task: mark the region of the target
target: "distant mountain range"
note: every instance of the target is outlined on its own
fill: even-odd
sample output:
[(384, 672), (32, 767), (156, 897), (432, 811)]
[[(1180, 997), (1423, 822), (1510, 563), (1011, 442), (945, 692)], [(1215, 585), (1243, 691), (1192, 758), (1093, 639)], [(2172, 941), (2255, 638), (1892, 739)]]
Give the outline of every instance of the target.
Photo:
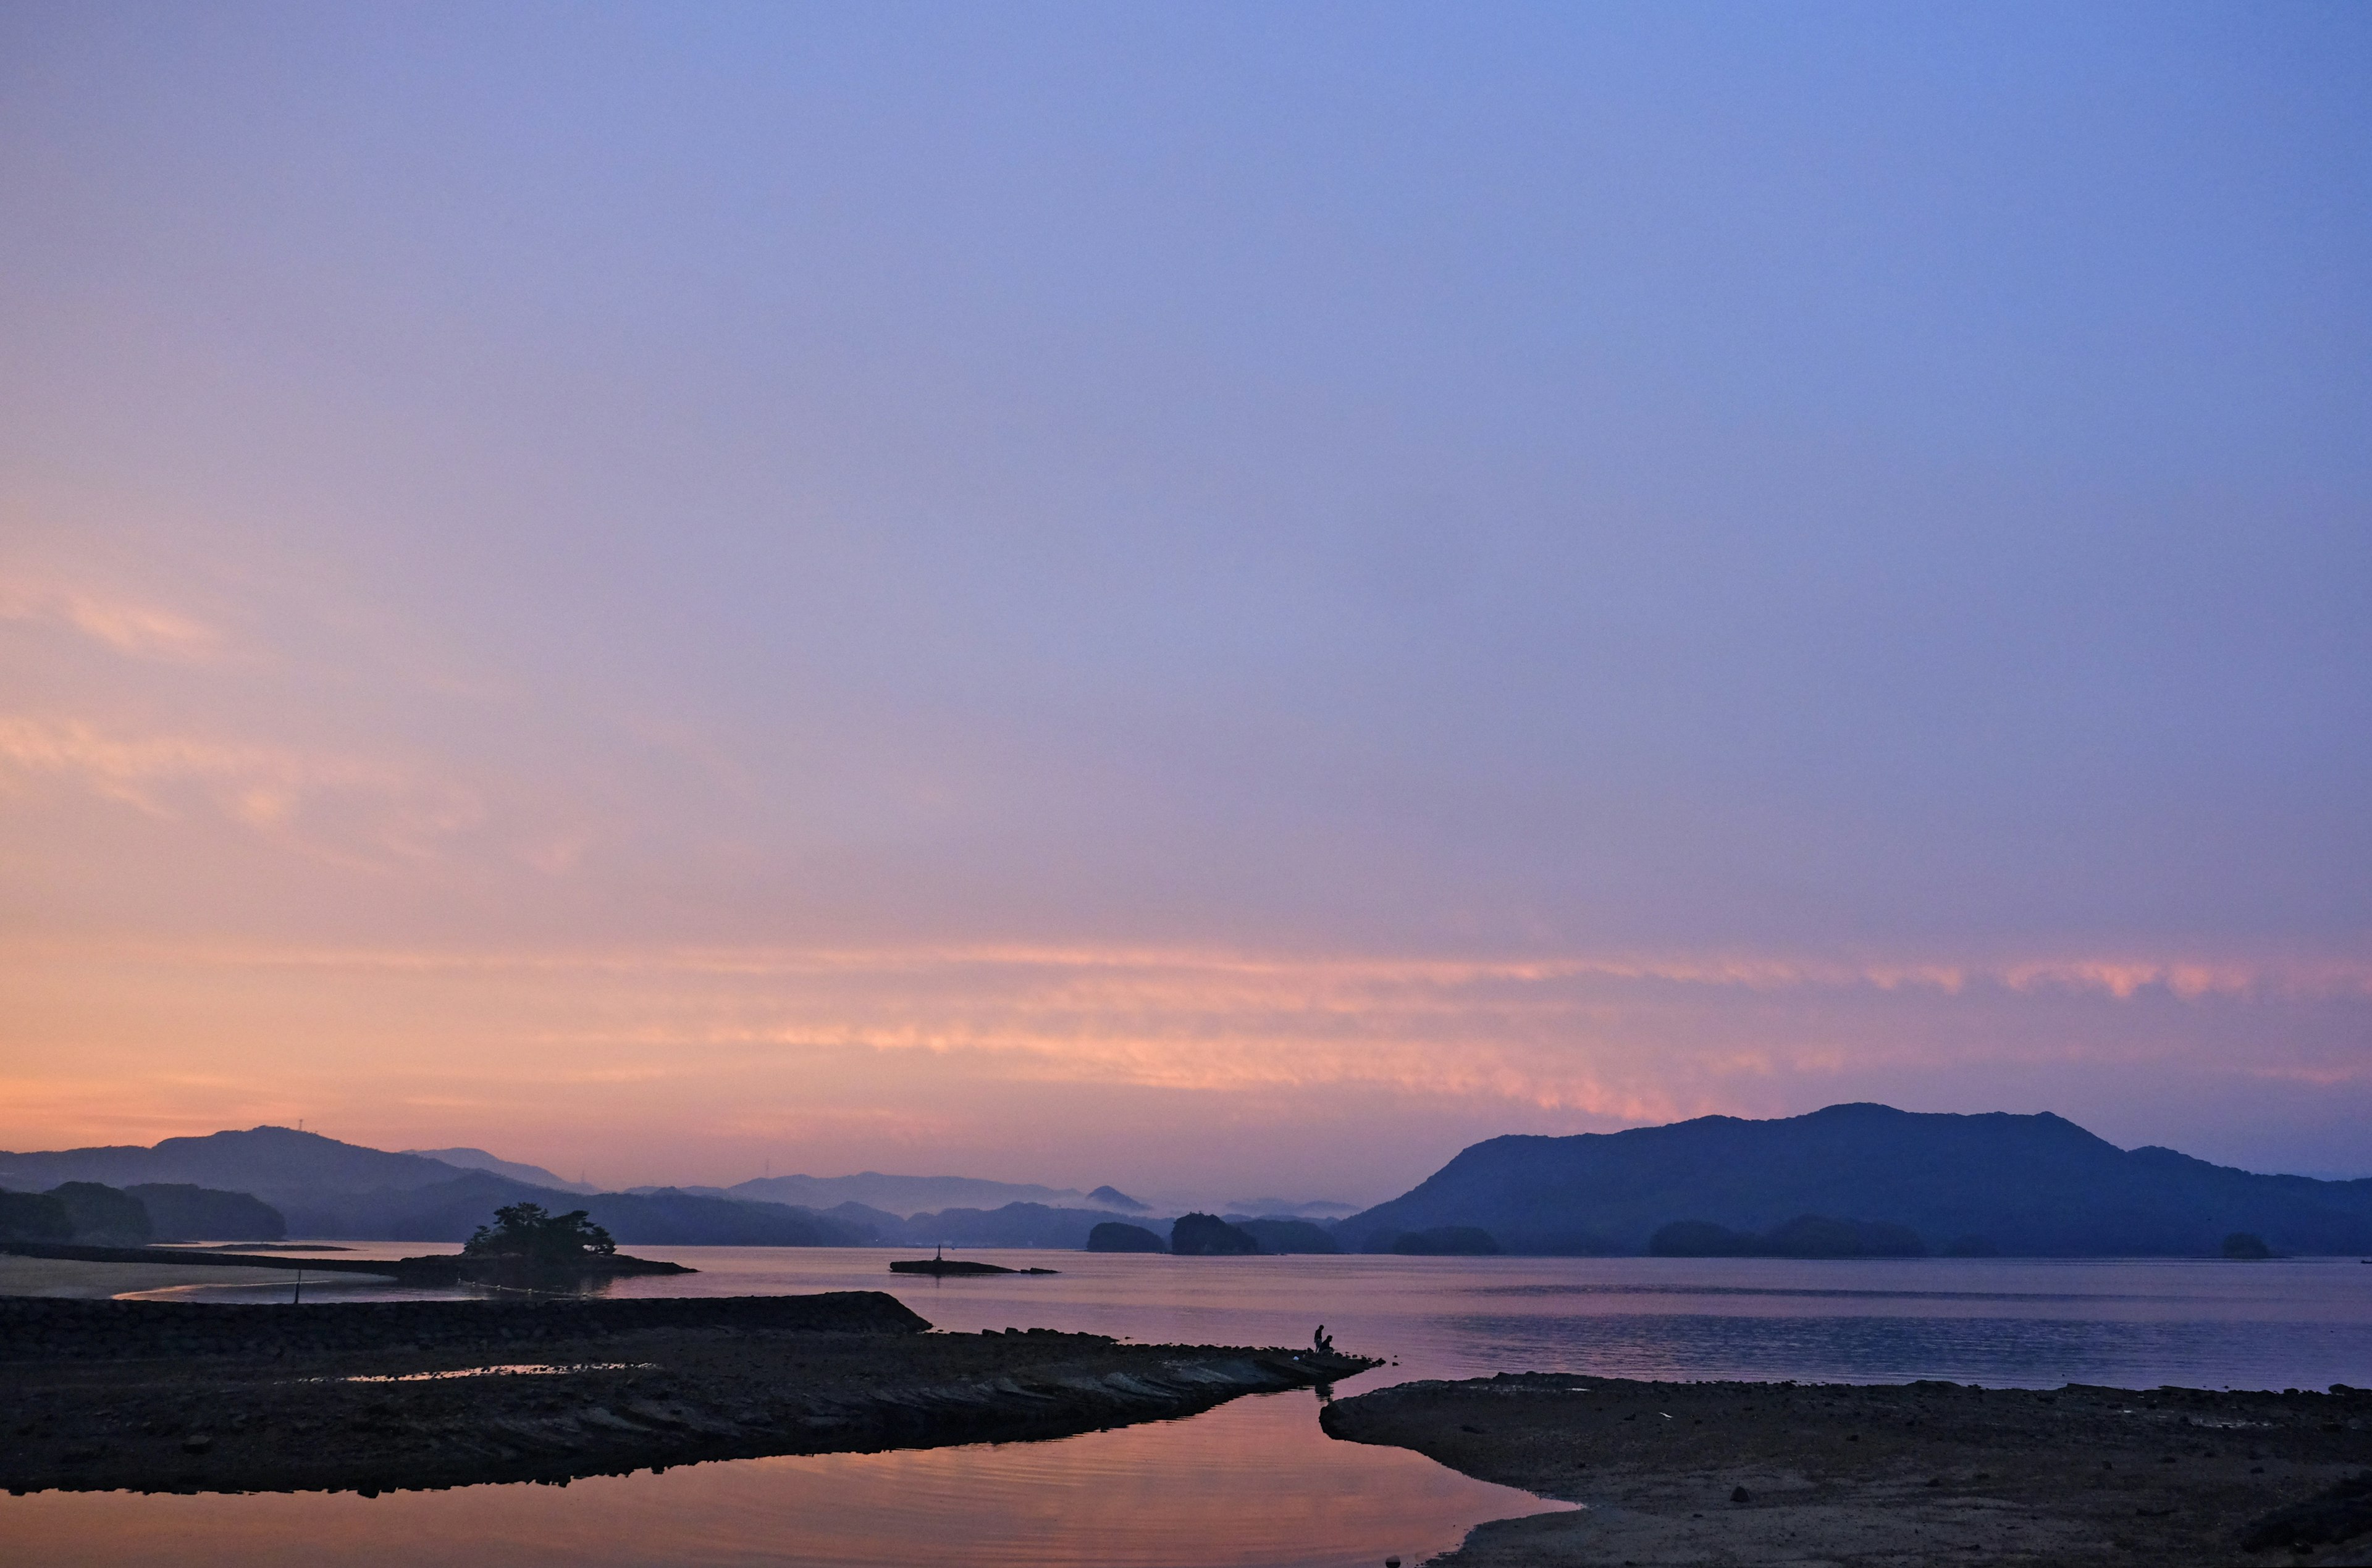
[(2214, 1254), (2229, 1232), (2259, 1234), (2278, 1252), (2318, 1254), (2372, 1252), (2372, 1179), (2343, 1181), (2247, 1173), (2154, 1146), (2124, 1151), (2054, 1114), (1913, 1114), (1876, 1104), (1848, 1104), (1773, 1121), (1715, 1117), (1606, 1134), (1498, 1137), (1469, 1147), (1409, 1193), (1334, 1225), (1349, 1249), (1387, 1250), (1399, 1236), (1460, 1226), (1482, 1230), (1508, 1252), (1638, 1253), (1666, 1226), (1692, 1221), (1745, 1235), (1779, 1234), (1807, 1215), (1855, 1226), (1905, 1226), (1924, 1249), (2043, 1256)]
[[(2285, 1254), (2372, 1253), (2372, 1182), (2251, 1174), (2155, 1147), (2123, 1151), (2055, 1115), (1919, 1115), (1861, 1103), (1771, 1121), (1715, 1117), (1609, 1134), (1501, 1137), (1472, 1145), (1405, 1195), (1343, 1219), (1303, 1218), (1331, 1205), (1248, 1202), (1224, 1218), (1273, 1250), (1425, 1251), (1829, 1255), (2215, 1255), (2228, 1233), (2250, 1232)], [(603, 1193), (474, 1148), (390, 1153), (279, 1127), (133, 1145), (0, 1156), (0, 1189), (42, 1194), (65, 1181), (250, 1195), (285, 1216), (289, 1237), (458, 1242), (507, 1202), (584, 1209), (624, 1245), (880, 1245), (1079, 1249), (1117, 1213), (1146, 1215), (1149, 1206), (1107, 1186), (1088, 1192), (957, 1177), (773, 1177), (723, 1189), (646, 1188)], [(182, 1231), (227, 1222), (173, 1212), (157, 1223)]]
[(451, 1181), (467, 1174), (462, 1167), (425, 1156), (380, 1151), (290, 1129), (268, 1126), (194, 1137), (168, 1138), (153, 1146), (115, 1145), (41, 1153), (0, 1153), (0, 1188), (41, 1191), (64, 1181), (95, 1181), (120, 1188), (137, 1183), (186, 1183), (215, 1190), (250, 1192), (289, 1213), (280, 1195), (301, 1201), (309, 1195), (405, 1191)]
[[(121, 1190), (169, 1182), (251, 1196), (279, 1212), (293, 1237), (451, 1242), (464, 1239), (499, 1206), (526, 1201), (556, 1210), (582, 1208), (622, 1245), (930, 1246), (1082, 1248), (1090, 1227), (1117, 1212), (1142, 1213), (1146, 1206), (1108, 1186), (1087, 1192), (956, 1177), (905, 1177), (870, 1173), (846, 1178), (783, 1177), (722, 1189), (645, 1188), (611, 1193), (473, 1148), (390, 1153), (286, 1128), (265, 1127), (162, 1141), (152, 1147), (119, 1145), (40, 1153), (0, 1153), (0, 1190), (41, 1193), (65, 1182), (96, 1182)], [(840, 1195), (828, 1205), (781, 1202), (769, 1194), (808, 1192), (819, 1198), (863, 1191), (884, 1200), (878, 1206)], [(1073, 1203), (1015, 1201), (1012, 1194), (1040, 1194)], [(902, 1206), (917, 1202), (939, 1205), (921, 1213)]]

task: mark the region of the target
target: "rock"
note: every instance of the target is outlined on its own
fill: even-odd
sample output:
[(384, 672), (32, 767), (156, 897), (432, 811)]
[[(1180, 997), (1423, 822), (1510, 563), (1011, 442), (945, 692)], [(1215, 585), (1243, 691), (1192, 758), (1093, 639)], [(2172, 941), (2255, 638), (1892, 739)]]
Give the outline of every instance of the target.
[(1752, 1493), (1742, 1485), (1735, 1487), (1730, 1496), (1730, 1501), (1734, 1504), (1743, 1504), (1752, 1502)]
[(1145, 1227), (1117, 1221), (1099, 1223), (1089, 1232), (1086, 1249), (1092, 1252), (1122, 1252), (1159, 1253), (1168, 1250), (1167, 1246), (1157, 1233)]
[(2268, 1546), (2311, 1545), (2343, 1541), (2372, 1529), (2372, 1470), (2336, 1484), (2314, 1498), (2269, 1513), (2244, 1528), (2238, 1537), (2241, 1547), (2253, 1551)]
[(1260, 1253), (1260, 1244), (1249, 1234), (1212, 1214), (1190, 1214), (1180, 1217), (1173, 1224), (1169, 1250), (1176, 1255), (1248, 1255)]

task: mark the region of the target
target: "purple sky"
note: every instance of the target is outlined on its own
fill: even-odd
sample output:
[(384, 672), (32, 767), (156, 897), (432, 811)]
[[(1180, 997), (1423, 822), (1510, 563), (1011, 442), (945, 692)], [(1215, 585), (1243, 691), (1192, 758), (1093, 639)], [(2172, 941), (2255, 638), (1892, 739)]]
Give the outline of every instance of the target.
[(398, 1147), (470, 1143), (616, 1182), (923, 1167), (1190, 1195), (1389, 1196), (1475, 1137), (1881, 1099), (1919, 1109), (2057, 1109), (2111, 1137), (2269, 1168), (2372, 1174), (2372, 13), (2358, 6), (920, 7), (109, 5), (0, 9), (0, 1146), (132, 1140), (276, 1120)]

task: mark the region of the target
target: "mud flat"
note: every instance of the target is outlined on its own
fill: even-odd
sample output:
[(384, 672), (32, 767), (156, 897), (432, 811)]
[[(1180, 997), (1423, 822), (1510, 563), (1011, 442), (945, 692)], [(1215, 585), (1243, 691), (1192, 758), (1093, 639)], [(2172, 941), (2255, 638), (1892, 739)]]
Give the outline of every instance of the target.
[(2145, 1393), (2075, 1385), (2049, 1393), (1926, 1383), (1885, 1387), (1725, 1383), (1651, 1383), (1527, 1373), (1460, 1382), (1415, 1382), (1335, 1401), (1322, 1414), (1325, 1431), (1342, 1439), (1409, 1447), (1477, 1478), (1586, 1504), (1586, 1511), (1482, 1525), (1443, 1563), (1460, 1568), (1531, 1568), (1550, 1564), (2231, 1562), (2275, 1562), (2372, 1563), (2372, 1487), (2349, 1484), (2372, 1459), (2372, 1392), (2221, 1393), (2168, 1388)]
[[(197, 1285), (243, 1285), (257, 1283), (257, 1275), (238, 1266), (178, 1266), (145, 1263), (96, 1263), (80, 1260), (63, 1260), (0, 1253), (0, 1296), (41, 1296), (103, 1299), (122, 1294)], [(192, 1261), (203, 1265), (203, 1254)]]
[(0, 1482), (13, 1492), (46, 1489), (163, 1491), (382, 1491), (506, 1481), (558, 1481), (715, 1458), (878, 1449), (1051, 1436), (1194, 1412), (1241, 1394), (1313, 1386), (1372, 1364), (1271, 1349), (1121, 1345), (1104, 1338), (1040, 1330), (942, 1335), (884, 1292), (814, 1295), (501, 1303), (452, 1301), (263, 1306), (18, 1298), (0, 1302)]
[(562, 1287), (633, 1275), (678, 1274), (698, 1272), (680, 1264), (622, 1255), (587, 1256), (557, 1267), (498, 1256), (474, 1258), (462, 1254), (436, 1254), (386, 1260), (361, 1260), (282, 1255), (295, 1249), (281, 1245), (255, 1251), (176, 1247), (120, 1248), (41, 1242), (0, 1241), (0, 1256), (67, 1263), (151, 1268), (238, 1268), (320, 1275), (340, 1273), (428, 1287), (446, 1287), (467, 1283)]

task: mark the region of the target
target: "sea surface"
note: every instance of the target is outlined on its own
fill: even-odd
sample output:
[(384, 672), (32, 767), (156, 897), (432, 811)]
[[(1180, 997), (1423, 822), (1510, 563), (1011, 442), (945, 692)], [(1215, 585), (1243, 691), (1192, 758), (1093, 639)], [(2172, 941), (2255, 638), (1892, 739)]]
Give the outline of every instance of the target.
[[(1889, 1381), (1925, 1377), (2000, 1386), (2312, 1388), (2372, 1384), (2372, 1270), (2355, 1260), (1855, 1260), (1317, 1257), (1203, 1259), (985, 1249), (962, 1256), (1061, 1272), (932, 1281), (889, 1275), (883, 1249), (636, 1249), (702, 1270), (700, 1274), (621, 1281), (615, 1295), (737, 1294), (884, 1288), (946, 1330), (1042, 1326), (1151, 1342), (1305, 1345), (1321, 1321), (1342, 1348), (1390, 1357), (1394, 1364), (1338, 1387), (1345, 1394), (1401, 1380), (1540, 1368), (1643, 1378)], [(1418, 1562), (1455, 1545), (1474, 1523), (1552, 1507), (1524, 1493), (1478, 1483), (1409, 1453), (1332, 1442), (1317, 1428), (1318, 1397), (1304, 1392), (1243, 1399), (1200, 1416), (1042, 1443), (724, 1462), (555, 1487), (506, 1485), (381, 1495), (145, 1496), (52, 1493), (0, 1500), (0, 1539), (12, 1563), (384, 1562), (934, 1564), (1310, 1568)], [(277, 1275), (266, 1283), (147, 1293), (196, 1299), (285, 1299), (294, 1283)], [(308, 1300), (436, 1294), (307, 1279)], [(346, 1258), (436, 1249), (357, 1242)]]

